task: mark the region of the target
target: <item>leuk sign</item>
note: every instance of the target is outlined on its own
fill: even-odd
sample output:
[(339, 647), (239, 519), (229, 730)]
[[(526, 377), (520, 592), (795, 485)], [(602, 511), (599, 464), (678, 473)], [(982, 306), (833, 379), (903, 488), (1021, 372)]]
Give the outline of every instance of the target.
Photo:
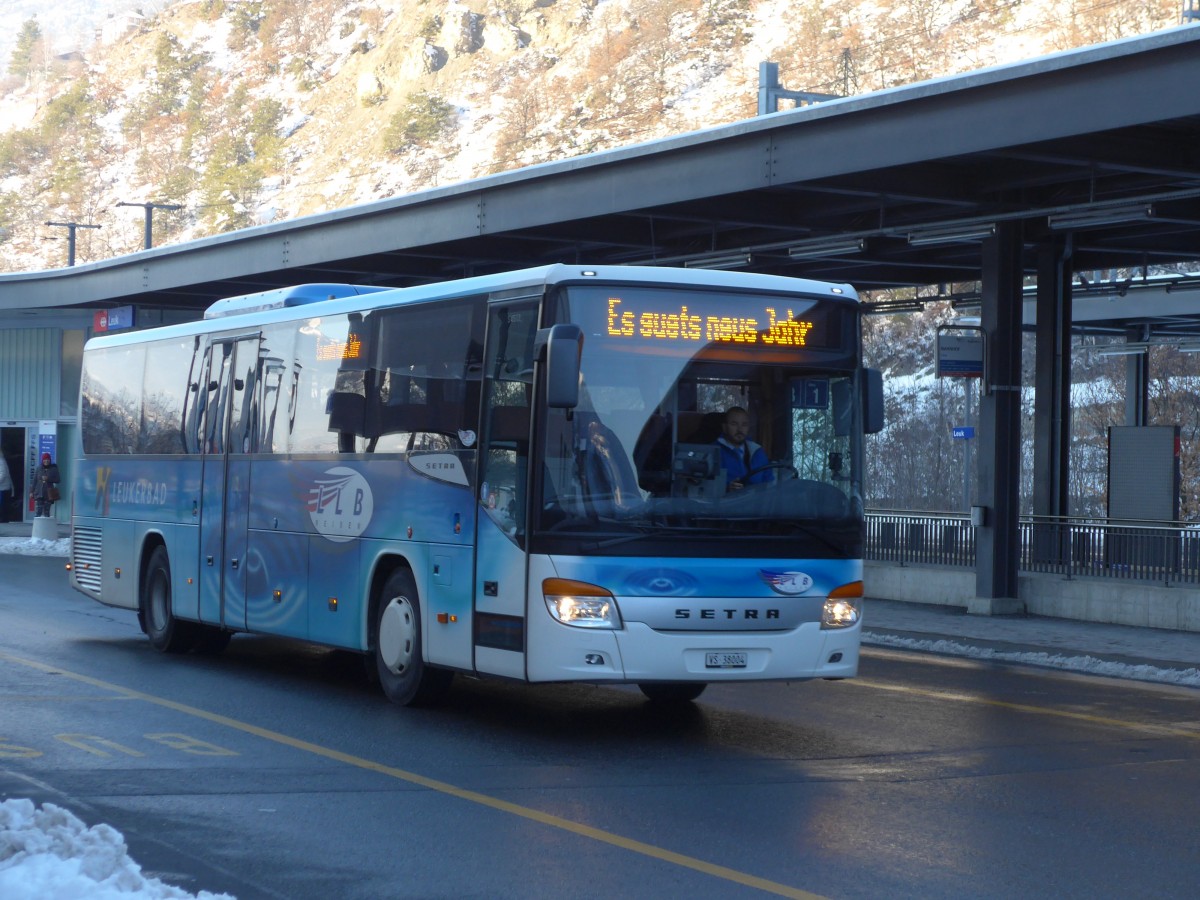
[(124, 306), (99, 311), (94, 314), (93, 329), (94, 333), (100, 333), (131, 328), (134, 324), (134, 306)]

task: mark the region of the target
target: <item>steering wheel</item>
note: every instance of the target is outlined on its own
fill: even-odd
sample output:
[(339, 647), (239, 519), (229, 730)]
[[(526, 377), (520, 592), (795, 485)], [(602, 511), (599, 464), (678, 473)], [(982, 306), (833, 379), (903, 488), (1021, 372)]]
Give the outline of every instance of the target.
[(738, 480), (746, 481), (758, 473), (774, 469), (783, 469), (791, 472), (792, 478), (797, 479), (799, 478), (798, 470), (790, 464), (782, 462), (771, 462), (766, 465), (755, 468), (749, 471)]

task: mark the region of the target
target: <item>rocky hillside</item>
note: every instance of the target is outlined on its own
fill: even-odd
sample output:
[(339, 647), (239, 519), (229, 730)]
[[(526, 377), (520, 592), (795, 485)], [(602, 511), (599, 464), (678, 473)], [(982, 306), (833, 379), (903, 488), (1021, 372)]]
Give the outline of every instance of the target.
[(1178, 25), (1180, 0), (648, 0), (177, 0), (126, 18), (82, 55), (52, 53), (53, 35), (27, 26), (17, 37), (0, 99), (0, 270), (57, 268), (65, 263), (65, 229), (48, 227), (46, 221), (100, 225), (78, 231), (77, 263), (95, 261), (141, 249), (144, 210), (116, 204), (163, 203), (181, 208), (155, 210), (156, 245), (360, 203), (518, 167), (726, 123), (755, 114), (758, 63), (777, 61), (786, 87), (838, 94), (859, 93)]

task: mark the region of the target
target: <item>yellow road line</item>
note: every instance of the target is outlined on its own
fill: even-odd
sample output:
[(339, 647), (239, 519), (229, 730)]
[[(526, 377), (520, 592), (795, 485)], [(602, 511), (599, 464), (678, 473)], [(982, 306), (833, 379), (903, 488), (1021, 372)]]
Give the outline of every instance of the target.
[(492, 809), (514, 815), (655, 859), (748, 887), (795, 900), (823, 900), (818, 895), (606, 831), (410, 772), (306, 741), (218, 714), (49, 665), (0, 652), (0, 659), (113, 692), (229, 728), (324, 758), (400, 780)]
[(935, 690), (888, 683), (859, 678), (843, 681), (844, 684), (943, 701), (975, 704), (1014, 711), (1054, 717), (1159, 735), (1200, 739), (1200, 730), (1136, 722), (1048, 707), (997, 700), (978, 694)]

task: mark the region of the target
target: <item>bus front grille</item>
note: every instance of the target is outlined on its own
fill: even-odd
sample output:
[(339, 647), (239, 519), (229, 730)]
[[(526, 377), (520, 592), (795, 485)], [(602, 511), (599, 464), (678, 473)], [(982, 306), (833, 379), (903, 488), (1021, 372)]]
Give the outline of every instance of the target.
[(73, 571), (78, 584), (81, 588), (98, 595), (101, 587), (101, 572), (102, 554), (101, 529), (92, 527), (75, 527), (71, 547)]

